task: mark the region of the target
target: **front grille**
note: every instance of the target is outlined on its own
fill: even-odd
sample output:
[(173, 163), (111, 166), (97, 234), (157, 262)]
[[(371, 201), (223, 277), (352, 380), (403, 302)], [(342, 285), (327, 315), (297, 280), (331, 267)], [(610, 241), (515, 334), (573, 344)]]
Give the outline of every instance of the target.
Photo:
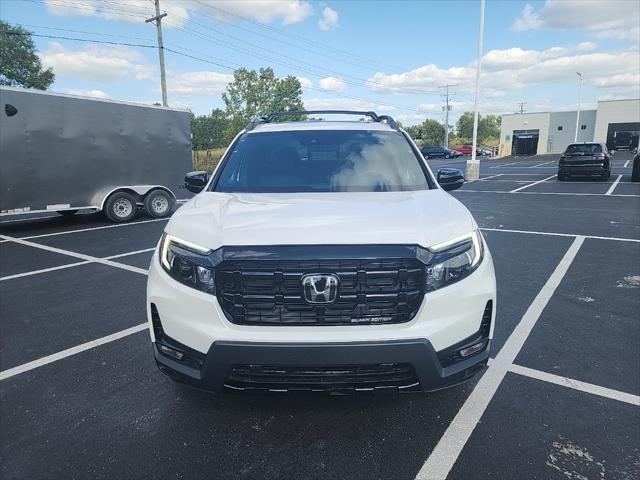
[[(424, 264), (415, 258), (379, 258), (362, 260), (225, 260), (216, 269), (216, 294), (226, 316), (233, 323), (245, 325), (336, 325), (404, 323), (412, 320), (420, 308), (425, 292), (425, 279)], [(339, 278), (338, 297), (333, 304), (309, 305), (303, 298), (302, 276), (313, 273), (332, 274)]]
[(393, 363), (389, 364), (319, 366), (295, 366), (245, 365), (231, 365), (225, 383), (226, 388), (238, 390), (305, 391), (365, 391), (389, 389), (411, 390), (419, 388), (419, 382), (413, 367), (406, 363)]

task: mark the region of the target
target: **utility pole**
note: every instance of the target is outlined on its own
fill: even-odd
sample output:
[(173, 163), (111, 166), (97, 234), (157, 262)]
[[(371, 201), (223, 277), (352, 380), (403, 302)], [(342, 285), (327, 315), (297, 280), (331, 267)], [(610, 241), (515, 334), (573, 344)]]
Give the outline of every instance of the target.
[(526, 101), (521, 101), (523, 102), (518, 102), (519, 109), (519, 113), (522, 114), (524, 113), (524, 108), (527, 103)]
[(455, 93), (450, 93), (448, 88), (457, 86), (457, 84), (447, 84), (439, 87), (445, 89), (445, 93), (443, 95), (445, 98), (445, 105), (443, 108), (445, 112), (445, 141), (444, 147), (448, 149), (449, 135), (449, 111), (451, 110), (451, 106), (449, 104), (449, 97), (455, 95)]
[(577, 143), (578, 133), (579, 123), (581, 104), (581, 92), (582, 88), (583, 80), (582, 74), (580, 72), (576, 72), (579, 78), (579, 86), (578, 105), (576, 121), (576, 126), (575, 130), (574, 143)]
[(162, 26), (161, 22), (162, 18), (167, 16), (167, 12), (160, 13), (160, 0), (154, 0), (156, 16), (145, 20), (146, 23), (155, 23), (157, 30), (157, 37), (159, 56), (161, 80), (162, 100), (162, 104), (166, 107), (168, 106), (166, 84), (166, 78), (164, 60), (164, 54), (162, 32)]
[(485, 0), (480, 0), (480, 23), (479, 28), (478, 51), (476, 71), (475, 86), (474, 113), (472, 152), (471, 160), (467, 160), (465, 176), (467, 181), (475, 181), (479, 179), (480, 167), (480, 162), (476, 158), (477, 135), (478, 123), (478, 104), (480, 84), (481, 64), (483, 49), (483, 36), (484, 28), (485, 6)]

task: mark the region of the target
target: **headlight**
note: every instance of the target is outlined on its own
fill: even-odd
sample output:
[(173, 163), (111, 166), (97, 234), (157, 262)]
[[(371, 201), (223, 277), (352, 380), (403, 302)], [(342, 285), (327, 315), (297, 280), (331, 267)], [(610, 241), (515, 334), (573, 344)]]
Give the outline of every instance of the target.
[(433, 291), (456, 282), (468, 276), (476, 269), (482, 260), (484, 251), (482, 236), (478, 230), (470, 234), (460, 238), (434, 246), (428, 249), (433, 253), (433, 255), (426, 270), (426, 292)]
[(169, 275), (177, 281), (191, 287), (210, 294), (215, 294), (215, 275), (213, 265), (209, 256), (210, 250), (195, 244), (177, 238), (165, 233), (162, 238), (159, 252), (160, 256), (160, 260), (163, 268)]

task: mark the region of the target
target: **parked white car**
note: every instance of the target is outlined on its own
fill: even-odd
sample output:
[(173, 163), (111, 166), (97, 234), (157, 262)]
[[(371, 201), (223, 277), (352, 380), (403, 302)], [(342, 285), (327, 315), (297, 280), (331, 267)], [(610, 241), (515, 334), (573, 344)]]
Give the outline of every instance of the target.
[(442, 169), (435, 178), (413, 141), (391, 118), (368, 112), (347, 112), (356, 115), (357, 121), (303, 120), (337, 112), (303, 112), (302, 121), (274, 121), (293, 112), (275, 113), (253, 121), (235, 138), (210, 179), (205, 171), (187, 174), (186, 187), (199, 193), (173, 215), (153, 256), (148, 279), (148, 320), (158, 368), (177, 381), (210, 390), (330, 391), (334, 392), (388, 389), (432, 391), (464, 382), (484, 367), (488, 361), (496, 308), (496, 286), (492, 258), (478, 227), (468, 210), (446, 191), (461, 187), (464, 177), (458, 170)]

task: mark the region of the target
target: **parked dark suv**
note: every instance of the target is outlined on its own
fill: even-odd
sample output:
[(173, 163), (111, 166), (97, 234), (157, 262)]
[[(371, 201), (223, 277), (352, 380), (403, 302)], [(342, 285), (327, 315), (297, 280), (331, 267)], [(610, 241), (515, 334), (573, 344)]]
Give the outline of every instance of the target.
[(605, 144), (599, 143), (580, 143), (570, 144), (560, 158), (558, 166), (558, 181), (566, 180), (571, 176), (597, 176), (603, 180), (607, 180), (610, 176), (611, 170), (611, 159), (610, 154)]
[(635, 155), (633, 161), (631, 180), (634, 182), (640, 182), (640, 149)]
[(458, 152), (449, 149), (445, 147), (440, 147), (434, 146), (436, 147), (426, 147), (422, 148), (421, 152), (425, 158), (454, 158), (460, 155)]

